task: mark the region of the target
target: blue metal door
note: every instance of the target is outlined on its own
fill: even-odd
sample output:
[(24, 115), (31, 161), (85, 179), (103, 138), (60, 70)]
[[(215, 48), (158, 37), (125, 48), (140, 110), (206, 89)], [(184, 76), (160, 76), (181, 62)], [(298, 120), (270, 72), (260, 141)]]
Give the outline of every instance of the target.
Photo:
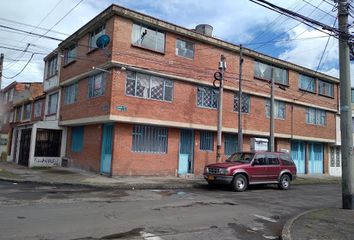
[(194, 139), (194, 134), (193, 130), (183, 129), (181, 129), (180, 136), (180, 144), (179, 155), (178, 170), (178, 174), (183, 174), (192, 173), (193, 165), (193, 159)]
[(297, 168), (297, 173), (304, 174), (305, 172), (305, 160), (306, 146), (305, 142), (297, 141), (292, 141), (291, 144), (291, 157), (293, 160)]
[(312, 174), (322, 174), (323, 172), (323, 144), (319, 143), (310, 143), (308, 144), (309, 148), (309, 173)]
[(111, 170), (112, 154), (112, 150), (113, 134), (114, 126), (111, 124), (104, 124), (103, 127), (102, 141), (101, 150), (101, 159), (100, 170), (101, 174), (110, 175), (111, 175)]

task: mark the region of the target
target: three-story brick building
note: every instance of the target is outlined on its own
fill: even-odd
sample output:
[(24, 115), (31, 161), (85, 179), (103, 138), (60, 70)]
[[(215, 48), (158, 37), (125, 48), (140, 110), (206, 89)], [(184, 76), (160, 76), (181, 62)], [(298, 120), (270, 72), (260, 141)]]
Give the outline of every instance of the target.
[[(74, 166), (110, 175), (170, 175), (190, 173), (198, 175), (202, 173), (205, 164), (215, 162), (218, 91), (213, 86), (213, 75), (217, 68), (221, 53), (226, 57), (227, 64), (223, 102), (223, 121), (222, 125), (223, 159), (237, 149), (237, 112), (241, 109), (244, 133), (244, 150), (250, 150), (251, 137), (269, 138), (269, 106), (270, 92), (269, 83), (272, 78), (276, 83), (275, 96), (275, 136), (276, 150), (290, 152), (298, 168), (298, 173), (328, 173), (328, 145), (336, 142), (336, 114), (338, 110), (338, 79), (291, 63), (267, 56), (249, 49), (244, 49), (243, 79), (244, 79), (242, 100), (238, 101), (239, 46), (224, 41), (210, 36), (210, 26), (200, 25), (193, 31), (116, 5), (112, 5), (73, 34), (59, 45), (59, 52), (63, 56), (60, 60), (60, 75), (59, 79), (62, 90), (59, 119), (59, 124), (68, 128), (67, 148), (66, 155)], [(96, 47), (96, 40), (103, 35), (109, 36), (111, 42), (103, 49)]]

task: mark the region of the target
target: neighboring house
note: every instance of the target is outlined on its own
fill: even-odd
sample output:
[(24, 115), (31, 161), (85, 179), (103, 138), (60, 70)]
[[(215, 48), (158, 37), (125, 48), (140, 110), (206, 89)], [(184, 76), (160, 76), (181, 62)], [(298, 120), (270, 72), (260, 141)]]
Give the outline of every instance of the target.
[[(55, 50), (44, 59), (45, 65), (43, 87), (41, 83), (41, 94), (36, 96), (31, 95), (31, 99), (28, 103), (27, 97), (19, 96), (15, 105), (16, 119), (15, 117), (16, 126), (13, 131), (15, 136), (12, 140), (12, 146), (11, 159), (19, 164), (30, 167), (43, 166), (49, 167), (52, 166), (60, 166), (65, 152), (66, 129), (58, 126), (60, 96), (58, 64), (58, 55)], [(22, 116), (19, 115), (22, 111)]]
[[(223, 102), (223, 160), (237, 149), (237, 111), (242, 110), (244, 138), (244, 150), (251, 150), (251, 138), (269, 138), (269, 81), (272, 77), (275, 82), (275, 147), (277, 151), (289, 151), (296, 164), (300, 174), (319, 174), (328, 173), (329, 159), (329, 146), (336, 143), (336, 118), (338, 110), (338, 79), (306, 68), (244, 48), (243, 80), (243, 97), (239, 102), (237, 93), (239, 65), (239, 46), (212, 37), (210, 25), (200, 25), (193, 31), (113, 4), (101, 13), (60, 44), (58, 49), (64, 57), (58, 60), (61, 64), (59, 77), (63, 95), (60, 101), (59, 125), (68, 127), (66, 156), (73, 166), (109, 175), (149, 175), (202, 174), (205, 164), (216, 162), (216, 138), (218, 91), (213, 87), (214, 73), (217, 69), (221, 54), (225, 55), (227, 64)], [(97, 49), (96, 39), (106, 33), (110, 38), (110, 44), (104, 49)]]
[(14, 118), (13, 105), (13, 101), (15, 94), (19, 94), (21, 92), (25, 90), (25, 88), (31, 83), (19, 82), (14, 81), (10, 84), (4, 88), (0, 90), (0, 156), (7, 158), (8, 150), (11, 145), (8, 140), (11, 138), (11, 124)]

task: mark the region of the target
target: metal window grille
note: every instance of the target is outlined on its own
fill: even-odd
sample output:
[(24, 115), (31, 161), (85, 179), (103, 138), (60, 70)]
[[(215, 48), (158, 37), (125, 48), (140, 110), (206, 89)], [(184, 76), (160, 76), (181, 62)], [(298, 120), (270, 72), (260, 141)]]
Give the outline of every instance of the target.
[(212, 88), (206, 87), (198, 87), (197, 92), (198, 90), (197, 97), (197, 105), (201, 107), (212, 108), (217, 108), (218, 104), (218, 100), (219, 92), (216, 90)]
[(235, 134), (225, 134), (225, 138), (224, 143), (225, 147), (224, 148), (224, 152), (226, 156), (229, 156), (234, 153), (237, 152), (237, 147), (238, 142), (237, 139), (237, 135)]
[[(246, 94), (242, 94), (241, 99), (241, 112), (244, 113), (249, 113), (250, 111), (250, 95)], [(236, 92), (234, 96), (234, 103), (233, 107), (234, 111), (238, 112), (239, 110), (238, 92)]]
[(166, 101), (172, 101), (173, 95), (173, 81), (169, 80), (159, 77), (153, 76), (146, 74), (138, 73), (130, 71), (127, 71), (126, 82), (126, 95), (139, 97), (149, 99), (154, 99)]
[(207, 151), (213, 151), (214, 137), (214, 136), (213, 132), (209, 131), (200, 131), (200, 150)]
[(37, 130), (36, 140), (35, 151), (35, 156), (38, 157), (60, 157), (62, 131), (60, 130), (59, 130), (38, 129)]
[(84, 127), (82, 126), (77, 126), (79, 127), (74, 127), (72, 128), (71, 137), (71, 148), (72, 152), (81, 152), (83, 148), (84, 134)]
[(88, 86), (89, 84), (88, 90), (88, 94), (89, 98), (92, 98), (104, 95), (105, 91), (106, 81), (106, 74), (104, 73), (100, 73), (90, 77), (89, 79)]
[(135, 152), (158, 153), (167, 153), (168, 139), (168, 128), (159, 127), (144, 125), (134, 125), (133, 130), (132, 147), (132, 151)]

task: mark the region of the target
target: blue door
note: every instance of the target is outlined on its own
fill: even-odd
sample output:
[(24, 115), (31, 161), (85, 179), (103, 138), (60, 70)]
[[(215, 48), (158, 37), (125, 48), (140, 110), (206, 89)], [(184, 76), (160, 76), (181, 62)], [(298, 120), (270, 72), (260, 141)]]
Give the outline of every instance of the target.
[(312, 174), (323, 174), (323, 144), (319, 143), (310, 143), (308, 144), (309, 148), (309, 173)]
[(100, 170), (101, 174), (110, 175), (111, 175), (111, 171), (112, 153), (113, 133), (114, 127), (112, 124), (104, 124), (103, 127), (102, 141), (101, 152), (101, 159)]
[(183, 174), (192, 173), (193, 171), (193, 159), (194, 139), (194, 134), (193, 130), (183, 129), (181, 129), (180, 136), (180, 145), (179, 154), (178, 171), (178, 175)]
[(292, 141), (291, 144), (291, 157), (293, 160), (297, 168), (297, 173), (304, 174), (305, 174), (305, 157), (306, 147), (305, 142), (297, 141)]

